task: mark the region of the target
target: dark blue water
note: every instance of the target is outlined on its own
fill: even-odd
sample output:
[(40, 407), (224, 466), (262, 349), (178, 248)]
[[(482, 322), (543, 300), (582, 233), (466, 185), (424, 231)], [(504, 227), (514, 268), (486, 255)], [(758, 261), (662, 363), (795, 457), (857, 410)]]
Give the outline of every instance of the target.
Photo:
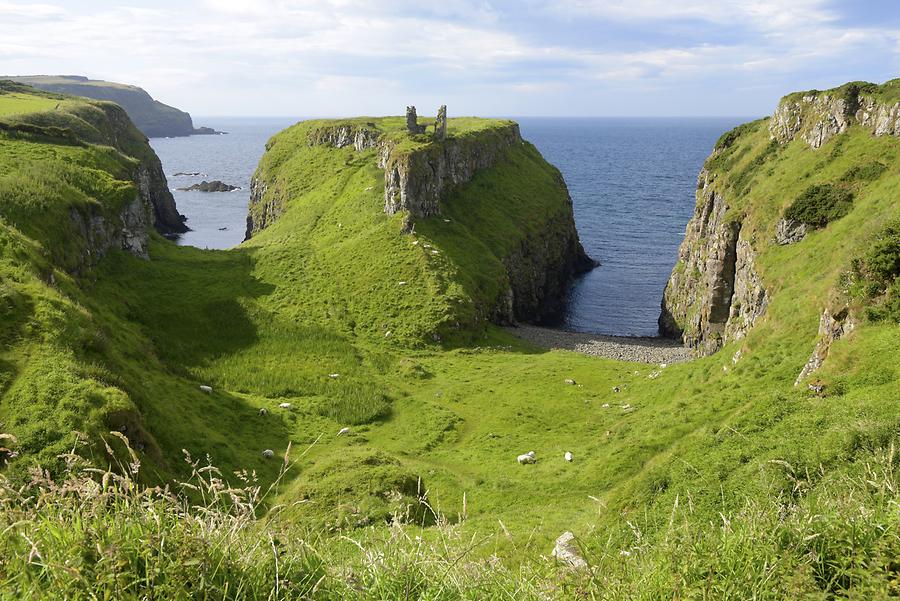
[[(265, 144), (272, 135), (296, 122), (289, 118), (197, 118), (197, 122), (220, 131), (226, 131), (229, 135), (170, 138), (154, 138), (149, 141), (160, 159), (180, 213), (188, 218), (187, 225), (192, 229), (178, 239), (179, 244), (215, 249), (229, 248), (242, 242), (245, 232), (250, 180), (265, 149)], [(241, 190), (225, 193), (182, 192), (176, 190), (203, 181), (219, 180), (234, 186), (240, 186)], [(200, 172), (199, 176), (174, 176), (183, 172)]]
[(749, 119), (743, 118), (518, 118), (523, 136), (534, 143), (547, 160), (558, 167), (563, 174), (573, 199), (576, 224), (584, 247), (591, 257), (601, 262), (601, 266), (576, 281), (569, 294), (560, 326), (570, 330), (618, 335), (656, 335), (662, 292), (677, 257), (677, 250), (694, 207), (697, 174), (718, 137), (724, 132)]
[[(657, 118), (635, 119), (599, 118), (518, 118), (523, 136), (535, 144), (545, 157), (562, 171), (573, 199), (577, 227), (587, 253), (602, 265), (574, 283), (559, 325), (570, 330), (619, 335), (655, 335), (662, 290), (674, 264), (687, 221), (693, 212), (696, 176), (719, 134), (749, 119), (743, 118)], [(187, 216), (192, 231), (182, 236), (179, 243), (206, 248), (228, 248), (243, 241), (250, 180), (268, 137), (297, 121), (293, 119), (243, 119), (205, 118), (198, 120), (230, 135), (151, 140), (173, 189), (215, 178), (244, 189), (229, 193), (174, 192), (179, 211)], [(175, 172), (202, 172), (198, 177), (172, 177)]]

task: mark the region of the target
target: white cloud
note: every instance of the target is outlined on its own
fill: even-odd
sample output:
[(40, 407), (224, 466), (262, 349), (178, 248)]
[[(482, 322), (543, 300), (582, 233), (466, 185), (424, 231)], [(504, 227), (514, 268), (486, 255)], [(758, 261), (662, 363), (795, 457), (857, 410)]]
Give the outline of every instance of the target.
[[(8, 73), (77, 73), (142, 85), (162, 100), (200, 113), (315, 113), (396, 111), (412, 96), (465, 98), (474, 109), (483, 104), (503, 113), (503, 102), (523, 103), (529, 95), (541, 102), (555, 94), (562, 100), (583, 88), (589, 94), (601, 83), (625, 91), (622, 102), (627, 102), (628, 85), (709, 87), (745, 79), (748, 85), (853, 57), (869, 57), (872, 63), (899, 65), (900, 32), (885, 28), (844, 27), (823, 0), (603, 0), (556, 0), (539, 8), (524, 0), (511, 8), (533, 22), (530, 31), (509, 28), (509, 15), (485, 0), (436, 3), (405, 0), (163, 0), (120, 6), (103, 2), (37, 3), (0, 0), (0, 66)], [(563, 27), (576, 21), (627, 22), (631, 28), (647, 27), (647, 33), (626, 52), (602, 39), (573, 41), (541, 36), (541, 19)], [(701, 20), (709, 29), (738, 30), (735, 40), (698, 41), (680, 46), (658, 42), (653, 34), (669, 20)]]

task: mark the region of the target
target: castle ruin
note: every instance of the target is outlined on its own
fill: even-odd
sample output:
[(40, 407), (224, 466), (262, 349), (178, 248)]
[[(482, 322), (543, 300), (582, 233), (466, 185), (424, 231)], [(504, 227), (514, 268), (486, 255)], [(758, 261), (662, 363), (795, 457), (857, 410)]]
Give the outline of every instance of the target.
[[(406, 124), (408, 132), (413, 135), (424, 134), (427, 130), (427, 125), (419, 125), (415, 106), (407, 106), (406, 113)], [(442, 105), (438, 112), (436, 121), (434, 123), (434, 137), (438, 140), (442, 141), (446, 138), (447, 122), (447, 109), (446, 105)]]

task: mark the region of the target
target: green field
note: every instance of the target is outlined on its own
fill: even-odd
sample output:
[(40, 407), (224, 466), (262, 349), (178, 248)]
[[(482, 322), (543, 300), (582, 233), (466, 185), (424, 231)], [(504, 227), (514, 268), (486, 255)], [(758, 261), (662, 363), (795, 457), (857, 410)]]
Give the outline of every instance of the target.
[[(828, 302), (847, 301), (860, 312), (880, 299), (848, 295), (844, 277), (890, 221), (900, 218), (900, 141), (853, 128), (814, 152), (797, 140), (772, 152), (765, 121), (742, 128), (708, 164), (731, 200), (729, 210), (750, 229), (771, 303), (749, 335), (708, 357), (663, 368), (532, 348), (479, 318), (479, 308), (496, 297), (504, 253), (561, 207), (555, 171), (527, 144), (447, 197), (444, 216), (417, 221), (415, 235), (402, 234), (403, 216), (386, 217), (376, 153), (304, 145), (313, 123), (298, 125), (274, 137), (258, 174), (289, 199), (283, 217), (244, 244), (229, 251), (202, 251), (153, 237), (150, 262), (113, 250), (88, 274), (66, 273), (66, 254), (82, 248), (66, 236), (67, 209), (87, 201), (117, 209), (129, 158), (99, 145), (74, 146), (1, 134), (0, 271), (0, 431), (14, 435), (16, 452), (0, 496), (0, 598), (30, 597), (38, 591), (131, 598), (150, 587), (186, 599), (193, 581), (211, 598), (443, 599), (886, 598), (900, 594), (897, 469), (900, 326), (894, 319), (867, 319), (835, 345), (817, 377), (821, 394), (793, 383), (815, 345), (820, 314)], [(811, 185), (833, 183), (877, 159), (887, 167), (873, 179), (853, 179), (850, 212), (788, 247), (772, 243), (775, 221)], [(131, 461), (121, 442), (105, 432), (123, 429), (142, 462), (137, 483), (191, 480), (185, 497), (141, 496), (129, 482), (107, 477), (100, 493), (59, 456), (74, 448), (101, 468), (110, 465), (102, 435), (119, 461)], [(548, 560), (553, 540), (566, 529), (576, 533), (593, 570), (574, 574)], [(451, 135), (483, 135), (499, 122), (451, 119)], [(61, 491), (27, 472), (36, 462), (72, 484)], [(245, 477), (267, 494), (226, 489), (225, 482), (244, 487)], [(518, 465), (515, 457), (533, 449), (537, 464)], [(399, 137), (399, 117), (377, 121)], [(51, 157), (75, 171), (44, 169)], [(28, 483), (39, 502), (14, 491)], [(198, 471), (208, 458), (221, 472)], [(182, 448), (200, 464), (185, 463)]]
[(60, 102), (51, 98), (38, 97), (32, 95), (16, 93), (10, 93), (8, 94), (0, 94), (0, 117), (11, 115), (37, 112), (51, 110)]

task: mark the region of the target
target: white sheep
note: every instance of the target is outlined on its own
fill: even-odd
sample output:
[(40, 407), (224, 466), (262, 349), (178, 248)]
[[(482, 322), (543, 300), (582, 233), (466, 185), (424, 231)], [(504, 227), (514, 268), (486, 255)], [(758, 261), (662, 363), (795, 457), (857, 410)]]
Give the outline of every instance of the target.
[(535, 451), (529, 451), (528, 453), (521, 455), (517, 456), (517, 462), (520, 464), (532, 464), (536, 463)]
[(273, 458), (274, 456), (274, 451), (270, 449), (266, 449), (262, 452), (262, 456), (265, 458)]
[(573, 460), (573, 454), (571, 453), (572, 452), (566, 451), (564, 455), (565, 461), (568, 462), (572, 462)]
[(202, 392), (209, 394), (211, 394), (213, 390), (210, 386), (204, 385), (200, 385), (199, 388)]
[(292, 405), (291, 403), (283, 402), (279, 404), (279, 408), (284, 409), (291, 409)]
[(348, 427), (342, 427), (337, 434), (337, 436), (341, 436), (350, 433), (350, 428)]

